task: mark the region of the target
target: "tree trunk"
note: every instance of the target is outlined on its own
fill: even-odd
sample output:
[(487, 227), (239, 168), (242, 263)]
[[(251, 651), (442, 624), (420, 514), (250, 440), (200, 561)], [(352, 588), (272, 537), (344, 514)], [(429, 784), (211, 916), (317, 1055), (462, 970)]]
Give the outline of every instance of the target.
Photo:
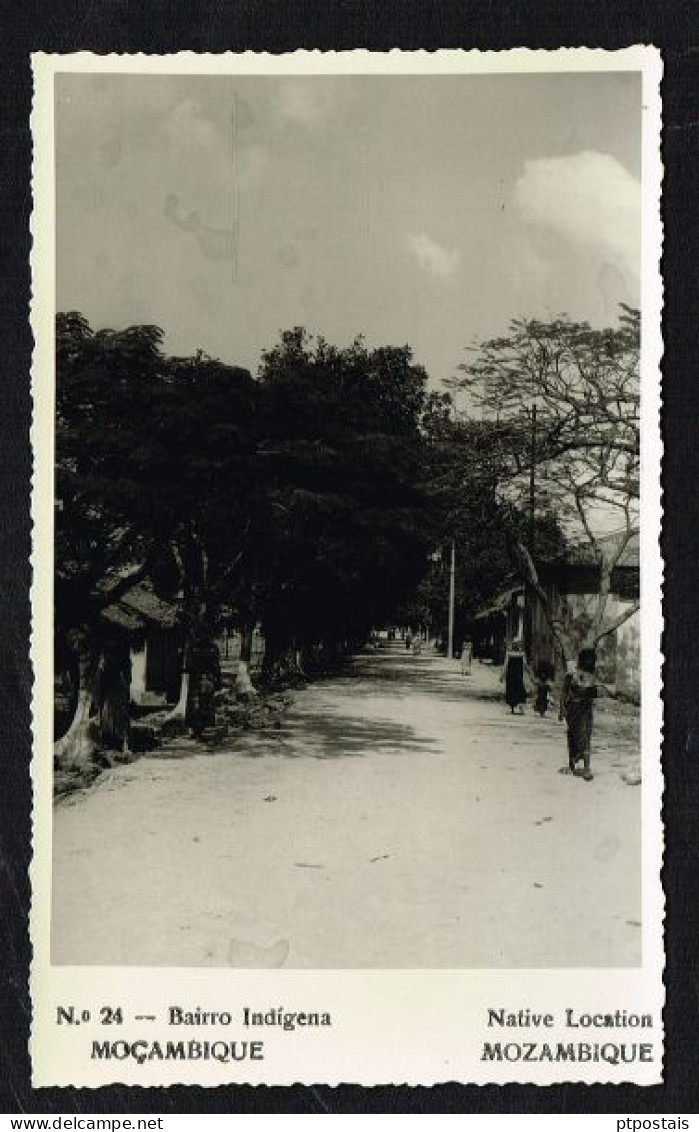
[(183, 594), (182, 615), (181, 619), (184, 635), (184, 642), (179, 700), (163, 722), (185, 725), (190, 697), (190, 679), (189, 664), (193, 642), (198, 628), (203, 620), (206, 612), (204, 596), (208, 569), (208, 560), (200, 539), (192, 525), (179, 532), (172, 544), (172, 550), (180, 572)]
[(267, 687), (276, 687), (295, 686), (305, 682), (305, 678), (298, 666), (296, 645), (293, 640), (271, 629), (265, 636), (265, 650), (261, 675), (262, 681)]
[(100, 738), (103, 747), (121, 752), (129, 751), (130, 729), (130, 702), (128, 681), (123, 670), (107, 664), (101, 669), (100, 678), (99, 711)]
[(181, 680), (179, 697), (177, 702), (173, 709), (168, 714), (163, 721), (165, 723), (175, 721), (185, 722), (189, 690), (189, 672), (184, 670), (181, 675)]
[(604, 623), (606, 609), (611, 587), (611, 569), (608, 564), (602, 563), (600, 567), (600, 582), (594, 619), (589, 642), (589, 647), (595, 647), (602, 634), (601, 630)]
[(527, 547), (519, 541), (517, 547), (527, 575), (527, 580), (538, 596), (547, 622), (551, 630), (555, 646), (560, 654), (564, 667), (567, 661), (573, 658), (574, 651), (570, 635), (560, 619), (554, 617), (548, 595), (541, 584), (539, 578), (534, 561)]
[(253, 685), (250, 673), (250, 668), (252, 657), (252, 650), (254, 626), (250, 623), (246, 623), (240, 626), (241, 641), (237, 675), (235, 685), (236, 694), (239, 698), (248, 699), (257, 695), (257, 691)]
[(77, 701), (74, 717), (65, 735), (54, 744), (54, 757), (62, 767), (74, 767), (85, 771), (91, 764), (97, 746), (95, 722), (93, 718), (95, 664), (90, 634), (84, 629), (71, 634), (71, 645), (77, 655), (79, 680)]

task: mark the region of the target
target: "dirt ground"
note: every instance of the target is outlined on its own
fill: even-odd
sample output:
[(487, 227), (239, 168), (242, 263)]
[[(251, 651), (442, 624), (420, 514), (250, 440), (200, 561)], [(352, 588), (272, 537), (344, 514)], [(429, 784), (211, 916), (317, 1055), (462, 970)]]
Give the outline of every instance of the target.
[(458, 665), (427, 653), (415, 658), (398, 645), (358, 658), (349, 674), (295, 692), (293, 705), (276, 730), (237, 735), (214, 749), (184, 739), (134, 763), (107, 772), (89, 789), (60, 802), (54, 811), (52, 961), (62, 964), (340, 968), (633, 966), (640, 962), (641, 787), (626, 785), (621, 774), (638, 756), (638, 709), (604, 702), (597, 711), (592, 783), (557, 773), (565, 763), (565, 727), (554, 718), (509, 715), (494, 669), (475, 662), (471, 677), (460, 676)]

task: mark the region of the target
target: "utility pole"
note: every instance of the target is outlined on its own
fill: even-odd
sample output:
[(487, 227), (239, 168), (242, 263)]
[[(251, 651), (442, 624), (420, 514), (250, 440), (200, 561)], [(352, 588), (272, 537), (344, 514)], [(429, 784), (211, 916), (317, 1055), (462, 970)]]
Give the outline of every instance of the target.
[(454, 651), (454, 624), (455, 602), (455, 565), (456, 561), (455, 550), (455, 539), (451, 540), (451, 552), (450, 573), (449, 596), (448, 631), (448, 657), (452, 659)]
[[(535, 543), (535, 480), (537, 409), (536, 402), (533, 402), (531, 412), (530, 464), (529, 491), (529, 552), (534, 560), (536, 552)], [(524, 622), (522, 626), (526, 640), (529, 636), (528, 650), (531, 648), (531, 636), (524, 627), (527, 623), (527, 588), (525, 584), (525, 609), (523, 613)]]
[(536, 441), (537, 409), (536, 403), (533, 403), (531, 413), (531, 438), (530, 461), (529, 504), (530, 554), (534, 555), (535, 517), (535, 475)]

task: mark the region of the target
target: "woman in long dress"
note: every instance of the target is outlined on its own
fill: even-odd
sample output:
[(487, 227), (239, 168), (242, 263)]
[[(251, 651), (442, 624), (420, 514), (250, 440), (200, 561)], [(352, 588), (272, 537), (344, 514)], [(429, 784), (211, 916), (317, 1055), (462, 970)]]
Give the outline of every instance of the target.
[(507, 651), (501, 677), (505, 685), (505, 700), (512, 713), (523, 714), (527, 696), (524, 682), (525, 660), (522, 642), (516, 639)]

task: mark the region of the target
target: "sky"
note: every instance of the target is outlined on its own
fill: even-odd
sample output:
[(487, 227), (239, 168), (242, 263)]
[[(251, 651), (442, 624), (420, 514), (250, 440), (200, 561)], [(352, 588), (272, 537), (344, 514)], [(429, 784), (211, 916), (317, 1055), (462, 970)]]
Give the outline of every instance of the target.
[(199, 349), (256, 373), (262, 351), (275, 345), (280, 331), (299, 324), (341, 346), (363, 333), (369, 346), (409, 344), (435, 383), (453, 376), (472, 342), (503, 333), (512, 317), (566, 314), (599, 326), (615, 324), (619, 302), (639, 303), (641, 87), (637, 73), (252, 77), (67, 74), (56, 77), (56, 269), (58, 310), (80, 310), (95, 329), (152, 323), (164, 329), (166, 351), (186, 356)]

